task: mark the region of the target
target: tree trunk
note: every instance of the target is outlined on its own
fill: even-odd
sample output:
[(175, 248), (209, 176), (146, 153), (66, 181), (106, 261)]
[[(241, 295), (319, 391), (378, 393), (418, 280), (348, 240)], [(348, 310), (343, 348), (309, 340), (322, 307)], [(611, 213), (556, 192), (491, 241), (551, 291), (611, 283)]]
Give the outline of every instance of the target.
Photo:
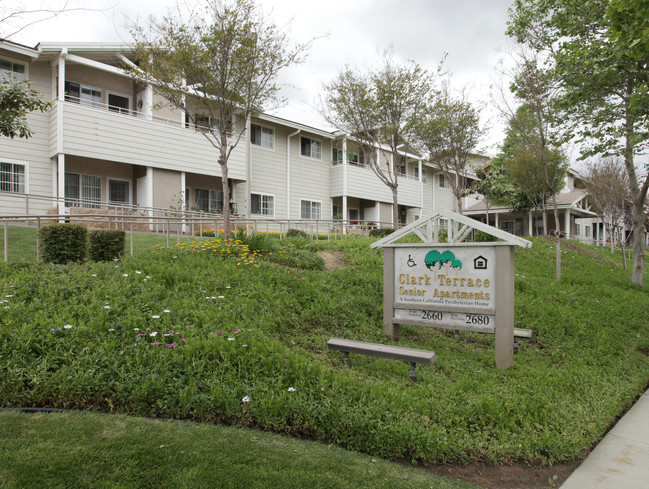
[[(228, 171), (227, 162), (223, 163), (224, 159), (220, 159), (219, 163), (221, 167), (222, 177), (223, 206), (223, 217), (224, 235), (224, 239), (227, 243), (231, 238), (230, 215), (231, 212), (230, 203), (230, 191), (228, 183)], [(217, 232), (215, 231), (215, 236)]]
[(633, 259), (632, 282), (643, 286), (644, 272), (644, 251), (645, 223), (644, 212), (642, 212), (642, 203), (639, 204), (634, 201), (633, 232)]
[(393, 217), (392, 215), (393, 223), (393, 227), (395, 231), (400, 228), (399, 217), (399, 212), (398, 197), (397, 186), (396, 184), (393, 186), (389, 186), (392, 192), (393, 202)]
[(560, 220), (558, 208), (556, 200), (556, 193), (552, 192), (552, 197), (553, 209), (555, 221), (555, 235), (556, 257), (556, 264), (555, 277), (558, 282), (561, 278), (561, 264), (562, 256), (561, 258), (560, 224)]

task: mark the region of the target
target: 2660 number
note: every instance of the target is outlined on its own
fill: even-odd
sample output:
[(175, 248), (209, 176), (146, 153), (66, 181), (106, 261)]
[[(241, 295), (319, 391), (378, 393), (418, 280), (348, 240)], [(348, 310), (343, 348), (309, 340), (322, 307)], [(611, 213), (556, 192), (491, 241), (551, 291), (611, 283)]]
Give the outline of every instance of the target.
[(441, 321), (443, 318), (443, 314), (442, 312), (430, 311), (422, 311), (422, 318), (420, 319), (426, 320), (430, 320)]

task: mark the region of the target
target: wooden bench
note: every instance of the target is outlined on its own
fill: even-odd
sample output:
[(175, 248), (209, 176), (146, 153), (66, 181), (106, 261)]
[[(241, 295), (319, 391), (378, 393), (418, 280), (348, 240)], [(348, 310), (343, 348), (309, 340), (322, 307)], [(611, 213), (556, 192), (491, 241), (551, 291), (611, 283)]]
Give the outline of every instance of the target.
[(431, 351), (373, 343), (335, 338), (331, 338), (326, 344), (331, 350), (342, 351), (344, 355), (343, 363), (347, 365), (351, 364), (349, 357), (350, 353), (362, 354), (403, 361), (410, 363), (409, 377), (415, 383), (417, 379), (415, 367), (416, 363), (431, 365), (436, 362), (436, 356), (435, 352)]

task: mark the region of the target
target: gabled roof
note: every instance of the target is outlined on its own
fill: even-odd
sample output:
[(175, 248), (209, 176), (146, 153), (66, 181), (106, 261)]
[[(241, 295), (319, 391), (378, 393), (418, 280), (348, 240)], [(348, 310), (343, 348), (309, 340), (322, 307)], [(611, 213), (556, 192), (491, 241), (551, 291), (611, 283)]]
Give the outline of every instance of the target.
[[(516, 245), (525, 248), (532, 247), (532, 242), (475, 220), (471, 218), (455, 212), (442, 210), (431, 216), (426, 216), (374, 243), (369, 247), (373, 249), (394, 246), (412, 246), (412, 244), (395, 244), (400, 239), (411, 234), (416, 234), (425, 245), (439, 244), (440, 219), (447, 219), (448, 239), (444, 244), (458, 244), (463, 242), (473, 228), (503, 240), (503, 244)], [(457, 233), (453, 233), (453, 229), (458, 229)], [(484, 246), (487, 243), (479, 243)]]
[[(573, 210), (577, 210), (584, 213), (595, 215), (595, 213), (587, 209), (578, 207), (579, 205), (588, 195), (586, 190), (582, 189), (574, 189), (568, 192), (564, 192), (557, 194), (557, 206), (562, 209), (569, 208)], [(464, 211), (469, 215), (478, 214), (484, 214), (486, 210), (486, 205), (485, 201), (480, 201)], [(510, 209), (506, 206), (499, 206), (489, 205), (489, 212), (497, 213), (510, 212)], [(547, 208), (551, 208), (552, 203), (548, 201)]]

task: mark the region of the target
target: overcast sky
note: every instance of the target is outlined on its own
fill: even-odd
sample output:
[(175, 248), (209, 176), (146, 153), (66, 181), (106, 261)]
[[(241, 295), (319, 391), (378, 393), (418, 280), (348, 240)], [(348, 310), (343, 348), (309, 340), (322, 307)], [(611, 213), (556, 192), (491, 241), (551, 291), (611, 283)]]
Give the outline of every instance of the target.
[[(275, 112), (278, 116), (325, 129), (326, 125), (314, 107), (323, 83), (332, 80), (346, 64), (361, 70), (377, 63), (379, 51), (392, 47), (396, 59), (412, 59), (425, 68), (435, 69), (444, 55), (448, 53), (445, 66), (451, 77), (451, 86), (458, 88), (468, 86), (473, 100), (489, 102), (489, 88), (496, 76), (494, 67), (500, 59), (507, 58), (506, 20), (512, 0), (330, 0), (257, 0), (265, 12), (271, 15), (276, 25), (285, 27), (290, 21), (292, 37), (299, 43), (317, 37), (305, 63), (284, 73), (282, 80), (293, 85), (284, 89), (284, 96), (289, 99), (289, 105)], [(126, 20), (145, 19), (150, 15), (163, 16), (176, 0), (77, 0), (77, 5), (104, 10), (70, 12), (49, 21), (39, 23), (13, 36), (11, 40), (32, 46), (40, 42), (92, 42), (129, 41), (130, 37), (124, 27)], [(483, 145), (488, 153), (494, 154), (503, 135), (503, 127), (494, 110), (486, 109), (483, 118), (491, 127)], [(0, 0), (0, 7), (10, 7), (12, 2), (23, 3), (28, 9), (64, 3), (57, 0)], [(185, 0), (191, 4), (201, 0)]]

